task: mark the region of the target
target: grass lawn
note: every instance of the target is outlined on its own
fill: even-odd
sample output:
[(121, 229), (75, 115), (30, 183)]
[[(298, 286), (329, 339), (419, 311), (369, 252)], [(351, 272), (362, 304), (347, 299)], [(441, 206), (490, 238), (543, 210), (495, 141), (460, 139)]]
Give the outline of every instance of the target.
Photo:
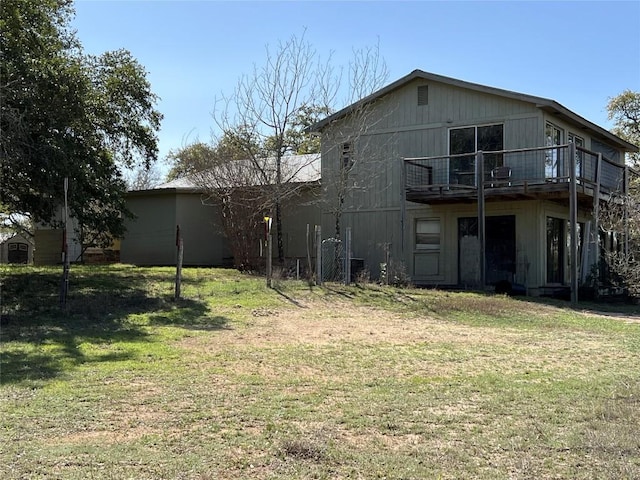
[(173, 302), (173, 269), (119, 266), (72, 267), (68, 310), (63, 314), (57, 304), (61, 268), (3, 267), (0, 390), (0, 479), (64, 478), (69, 479), (349, 479), (640, 479), (640, 311), (629, 306), (609, 307), (582, 304), (575, 310), (567, 303), (370, 285), (310, 287), (302, 282), (278, 281), (274, 290), (267, 289), (264, 280), (230, 270), (185, 269), (181, 301)]

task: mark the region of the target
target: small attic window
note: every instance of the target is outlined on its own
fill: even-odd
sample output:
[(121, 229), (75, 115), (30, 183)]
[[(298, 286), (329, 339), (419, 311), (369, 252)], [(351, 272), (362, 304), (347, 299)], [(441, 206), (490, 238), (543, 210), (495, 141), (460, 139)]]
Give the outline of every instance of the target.
[(341, 168), (345, 170), (350, 170), (353, 165), (352, 150), (350, 141), (342, 144), (341, 161)]
[(422, 85), (417, 87), (417, 102), (418, 106), (421, 106), (428, 105), (428, 85)]

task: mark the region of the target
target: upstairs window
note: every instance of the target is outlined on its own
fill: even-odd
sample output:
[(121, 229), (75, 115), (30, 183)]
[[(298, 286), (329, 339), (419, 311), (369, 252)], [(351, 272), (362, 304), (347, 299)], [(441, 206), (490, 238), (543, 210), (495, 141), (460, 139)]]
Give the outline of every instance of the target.
[[(583, 161), (584, 153), (576, 148), (575, 157), (576, 155), (576, 174), (577, 178), (583, 177)], [(569, 132), (568, 139), (569, 143), (574, 143), (578, 147), (584, 147), (585, 143), (583, 138), (573, 133)]]
[[(491, 152), (502, 151), (504, 147), (504, 129), (502, 123), (494, 125), (474, 126), (459, 128), (453, 128), (449, 130), (449, 155), (467, 154), (471, 155), (452, 158), (450, 162), (450, 183), (456, 184), (475, 185), (475, 151)], [(503, 165), (503, 154), (484, 154), (484, 167), (486, 178), (490, 177), (491, 170)]]
[[(552, 178), (562, 176), (564, 168), (562, 152), (557, 148), (553, 148), (545, 151), (545, 178)], [(554, 147), (563, 144), (564, 131), (550, 122), (546, 122), (545, 131), (545, 142), (547, 147)]]

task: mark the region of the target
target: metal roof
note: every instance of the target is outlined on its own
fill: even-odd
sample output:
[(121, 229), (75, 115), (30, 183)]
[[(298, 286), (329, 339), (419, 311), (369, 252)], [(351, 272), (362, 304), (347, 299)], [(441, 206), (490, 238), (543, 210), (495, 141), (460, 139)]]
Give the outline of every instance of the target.
[[(321, 175), (321, 157), (319, 153), (317, 154), (291, 155), (284, 155), (281, 160), (282, 164), (283, 173), (287, 183), (308, 183), (320, 181)], [(193, 176), (185, 176), (162, 184), (152, 189), (133, 191), (128, 192), (131, 194), (138, 192), (155, 193), (172, 192), (178, 191), (183, 192), (198, 192), (202, 191), (202, 187)], [(244, 162), (249, 163), (249, 160), (233, 160), (236, 162)], [(267, 160), (275, 160), (272, 158)]]

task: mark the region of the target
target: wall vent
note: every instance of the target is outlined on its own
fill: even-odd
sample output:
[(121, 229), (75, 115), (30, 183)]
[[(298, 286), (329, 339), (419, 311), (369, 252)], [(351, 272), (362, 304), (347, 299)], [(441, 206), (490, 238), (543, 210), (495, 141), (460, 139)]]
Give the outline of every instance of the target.
[(417, 98), (418, 98), (417, 102), (418, 106), (428, 105), (428, 85), (422, 85), (417, 87)]

